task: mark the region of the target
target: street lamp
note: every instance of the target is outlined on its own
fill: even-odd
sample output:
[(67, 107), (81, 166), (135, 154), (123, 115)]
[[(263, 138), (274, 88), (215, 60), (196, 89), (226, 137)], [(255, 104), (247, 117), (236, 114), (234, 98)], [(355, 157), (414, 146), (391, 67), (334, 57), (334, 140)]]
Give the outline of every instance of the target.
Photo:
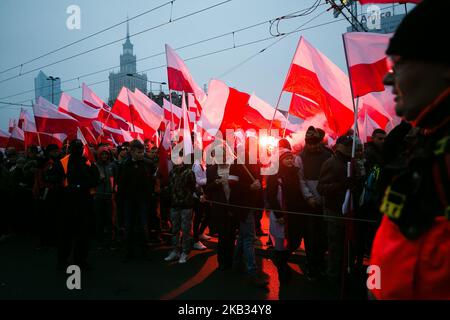
[[(160, 84), (160, 92), (162, 92), (162, 85), (166, 85), (168, 83), (164, 82), (159, 82), (157, 81), (145, 80), (150, 83), (150, 92), (152, 92), (152, 83)], [(127, 74), (126, 75), (130, 77), (134, 77), (140, 79), (142, 78), (136, 77), (136, 75), (129, 73)]]
[(54, 92), (53, 85), (54, 81), (60, 80), (60, 78), (58, 77), (49, 76), (47, 79), (47, 80), (52, 81), (51, 90), (52, 88), (51, 92), (52, 90), (52, 104), (54, 104)]

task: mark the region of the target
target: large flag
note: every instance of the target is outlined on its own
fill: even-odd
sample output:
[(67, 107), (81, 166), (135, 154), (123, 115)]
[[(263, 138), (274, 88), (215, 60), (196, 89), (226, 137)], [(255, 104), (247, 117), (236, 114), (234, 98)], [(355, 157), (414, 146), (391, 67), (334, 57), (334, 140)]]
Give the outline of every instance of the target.
[(89, 147), (88, 143), (85, 138), (80, 129), (81, 128), (77, 128), (77, 139), (81, 140), (81, 141), (83, 145), (83, 156), (87, 158), (87, 159), (92, 165), (95, 161), (95, 158)]
[(90, 106), (77, 99), (76, 99), (65, 93), (62, 93), (61, 96), (58, 110), (69, 115), (78, 120), (80, 127), (85, 126), (91, 126), (92, 121), (97, 120), (99, 116), (100, 109), (97, 109)]
[(14, 147), (17, 151), (21, 151), (25, 150), (25, 139), (23, 130), (16, 126), (12, 129), (7, 146), (8, 147)]
[(274, 108), (269, 104), (253, 94), (249, 97), (248, 106), (244, 110), (244, 118), (250, 125), (256, 129), (269, 129), (271, 121), (272, 123), (272, 128), (280, 130), (279, 131), (281, 135), (285, 127), (287, 134), (296, 130), (296, 126), (289, 122), (287, 118), (279, 111)]
[(385, 91), (383, 80), (389, 69), (385, 52), (390, 38), (393, 34), (383, 34), (363, 32), (350, 32), (343, 35), (344, 42), (348, 64), (349, 71), (354, 97), (359, 97), (371, 92)]
[(14, 119), (9, 119), (8, 132), (11, 133), (13, 129), (16, 125), (16, 120)]
[(164, 118), (169, 127), (173, 120), (173, 128), (174, 130), (179, 128), (180, 123), (182, 116), (182, 109), (177, 106), (173, 104), (171, 106), (171, 103), (165, 99), (163, 99)]
[(315, 101), (311, 99), (300, 94), (294, 93), (291, 98), (289, 109), (289, 113), (302, 119), (308, 119), (318, 114), (323, 112), (319, 104)]
[(122, 87), (122, 88), (114, 104), (111, 109), (111, 113), (117, 115), (127, 121), (132, 123), (133, 121), (130, 109), (129, 93), (129, 89), (125, 88), (127, 87)]
[(0, 129), (0, 148), (5, 149), (7, 146), (9, 141), (10, 135), (11, 134)]
[(20, 122), (22, 125), (22, 129), (24, 133), (24, 142), (26, 147), (32, 145), (39, 145), (44, 148), (51, 144), (55, 144), (61, 148), (65, 139), (67, 138), (67, 135), (63, 133), (58, 133), (52, 134), (46, 133), (42, 133), (37, 132), (36, 125), (34, 119), (27, 110), (22, 110), (20, 116)]
[(207, 99), (204, 105), (200, 119), (201, 126), (205, 130), (212, 136), (215, 136), (219, 130), (224, 134), (226, 133), (226, 129), (247, 129), (248, 125), (244, 118), (245, 112), (250, 96), (250, 95), (229, 87), (224, 83), (218, 80), (211, 80), (209, 84), (209, 90)]
[(82, 98), (83, 102), (94, 108), (99, 109), (104, 109), (108, 111), (109, 111), (110, 107), (100, 98), (96, 95), (94, 91), (93, 91), (84, 83), (82, 83)]
[(341, 135), (348, 131), (354, 122), (351, 92), (347, 75), (322, 53), (315, 48), (303, 37), (301, 37), (282, 90), (299, 94), (319, 104), (327, 119), (330, 127), (337, 135)]
[(140, 123), (135, 123), (143, 129), (146, 127), (150, 128), (153, 134), (160, 128), (160, 126), (164, 119), (164, 112), (162, 108), (155, 102), (139, 90), (135, 88), (135, 93), (131, 95), (130, 100), (133, 114), (136, 114), (136, 118), (140, 119)]
[(167, 67), (168, 79), (169, 85), (169, 89), (179, 91), (183, 91), (187, 93), (193, 93), (197, 101), (202, 105), (206, 99), (206, 95), (203, 90), (199, 87), (190, 74), (189, 70), (183, 61), (170, 46), (166, 44), (165, 47), (166, 51)]
[(52, 104), (42, 97), (38, 97), (37, 103), (33, 105), (33, 109), (35, 118), (36, 127), (38, 132), (53, 133), (64, 133), (69, 136), (75, 136), (79, 125), (78, 121), (70, 115), (60, 112), (56, 106)]
[(113, 128), (120, 129), (129, 130), (129, 125), (126, 120), (122, 118), (111, 112), (111, 108), (100, 98), (87, 86), (83, 82), (82, 87), (82, 94), (83, 98), (82, 99), (84, 103), (92, 107), (100, 110), (98, 117), (101, 122), (108, 126)]

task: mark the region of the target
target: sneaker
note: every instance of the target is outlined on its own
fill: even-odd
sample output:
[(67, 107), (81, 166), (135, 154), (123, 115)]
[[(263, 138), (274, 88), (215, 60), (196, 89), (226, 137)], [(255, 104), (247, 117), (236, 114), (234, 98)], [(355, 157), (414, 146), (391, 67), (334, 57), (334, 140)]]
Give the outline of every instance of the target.
[(187, 262), (188, 256), (186, 253), (182, 253), (180, 257), (178, 262), (181, 264), (183, 264)]
[(197, 241), (199, 242), (194, 243), (193, 248), (196, 250), (204, 250), (208, 248), (204, 245), (203, 245), (201, 241)]
[(200, 240), (208, 241), (211, 240), (211, 237), (207, 235), (203, 234), (202, 233), (199, 237)]
[(180, 258), (180, 256), (178, 252), (174, 251), (172, 251), (164, 260), (169, 262), (170, 261), (174, 261)]

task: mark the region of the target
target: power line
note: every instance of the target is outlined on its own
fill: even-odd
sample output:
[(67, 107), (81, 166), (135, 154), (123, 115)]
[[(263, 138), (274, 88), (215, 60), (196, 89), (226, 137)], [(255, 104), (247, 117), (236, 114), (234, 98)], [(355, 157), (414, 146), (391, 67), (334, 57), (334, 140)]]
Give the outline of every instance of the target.
[[(18, 78), (22, 76), (36, 71), (47, 67), (55, 65), (60, 63), (74, 58), (97, 50), (111, 45), (124, 40), (128, 37), (124, 37), (96, 47), (90, 49), (73, 55), (57, 61), (31, 70), (12, 77), (7, 78), (0, 81), (2, 83)], [(194, 12), (190, 13), (178, 18), (174, 19), (170, 19), (169, 21), (152, 27), (133, 34), (129, 36), (130, 38), (134, 36), (142, 34), (169, 24), (186, 18), (200, 13), (214, 8), (224, 4), (233, 1), (231, 0), (226, 0), (219, 3), (213, 5)]]
[(10, 68), (0, 71), (0, 75), (8, 71), (21, 67), (21, 68), (25, 65), (52, 54), (88, 39), (102, 33), (112, 29), (125, 23), (126, 22), (131, 21), (137, 18), (147, 14), (163, 7), (169, 4), (173, 5), (176, 0), (172, 0), (165, 3), (161, 5), (148, 10), (142, 13), (108, 27), (94, 33), (65, 45), (34, 58), (24, 62), (20, 64)]
[[(268, 37), (233, 46), (225, 48), (204, 54), (184, 59), (184, 61), (188, 61), (220, 53), (250, 45), (270, 40), (274, 38), (273, 36)], [(257, 54), (263, 52), (283, 39), (288, 35), (304, 31), (321, 27), (327, 25), (333, 24), (339, 22), (345, 21), (347, 19), (343, 18), (341, 19), (336, 19), (326, 22), (311, 26), (299, 29), (298, 28), (293, 31), (284, 34), (280, 39), (278, 39), (264, 49), (260, 50)], [(167, 66), (165, 64), (138, 71), (140, 72), (144, 72), (159, 69)], [(110, 80), (108, 79), (96, 82), (87, 84), (87, 86), (91, 86), (107, 82)], [(82, 87), (79, 84), (78, 86), (70, 89), (60, 91), (67, 92), (79, 89)], [(23, 102), (29, 101), (31, 99), (27, 99), (14, 104), (14, 105), (18, 105)], [(0, 101), (0, 104), (4, 104), (5, 102)], [(318, 17), (316, 15), (313, 19)], [(34, 90), (32, 90), (26, 92), (35, 91)], [(8, 104), (12, 104), (14, 103), (5, 103)], [(323, 11), (320, 15), (324, 13)], [(109, 68), (105, 70), (109, 70)]]
[[(272, 35), (271, 37), (262, 38), (260, 39), (229, 47), (218, 50), (204, 54), (184, 59), (184, 61), (188, 61), (197, 59), (216, 54), (247, 46), (266, 41), (273, 39)], [(297, 30), (289, 33), (290, 34), (307, 30), (322, 26), (339, 22), (346, 19), (341, 19), (339, 20), (335, 20), (324, 23), (306, 28)], [(138, 72), (144, 72), (158, 69), (166, 67), (166, 64), (165, 64), (153, 67), (147, 69), (141, 70)], [(87, 84), (87, 86), (92, 86), (110, 81), (107, 79), (96, 82)], [(76, 90), (82, 88), (79, 86), (78, 86), (65, 90), (61, 90), (64, 92), (68, 92)], [(27, 99), (19, 102), (18, 103), (29, 101), (31, 99)], [(120, 77), (126, 76), (125, 74)], [(0, 101), (0, 104), (4, 103)]]
[[(291, 16), (297, 13), (311, 9), (307, 8), (305, 9), (299, 10), (277, 18), (273, 19), (265, 20), (261, 22), (248, 26), (244, 27), (228, 32), (208, 38), (175, 48), (175, 50), (179, 50), (207, 42), (221, 38), (229, 35), (233, 35), (240, 32), (266, 24), (281, 18)], [(64, 83), (76, 80), (90, 76), (116, 68), (120, 67), (120, 65), (116, 65), (111, 67), (106, 68), (86, 74), (62, 81), (60, 83)], [(38, 88), (32, 89), (14, 94), (8, 96), (2, 97), (0, 99), (6, 99), (17, 96), (27, 93), (35, 91), (37, 89), (41, 89), (50, 88), (52, 85), (46, 85)], [(165, 51), (163, 51), (158, 53), (135, 60), (138, 62), (143, 61), (152, 58), (165, 54)], [(130, 64), (135, 62), (131, 61), (124, 64), (125, 65)], [(320, 5), (324, 5), (324, 3)]]
[[(323, 11), (317, 15), (307, 21), (303, 23), (292, 32), (283, 34), (279, 33), (280, 38), (275, 41), (268, 46), (262, 49), (256, 53), (245, 59), (245, 60), (238, 64), (234, 66), (230, 69), (224, 73), (219, 76), (218, 78), (222, 78), (233, 71), (237, 69), (258, 55), (264, 52), (268, 49), (284, 39), (288, 36), (294, 32), (297, 32), (303, 27), (307, 24), (316, 19), (326, 12), (328, 11)], [(314, 9), (311, 9), (310, 13), (311, 13), (317, 9), (317, 8), (320, 3), (320, 0), (319, 2), (315, 7)], [(277, 32), (278, 30), (278, 25), (277, 27)]]

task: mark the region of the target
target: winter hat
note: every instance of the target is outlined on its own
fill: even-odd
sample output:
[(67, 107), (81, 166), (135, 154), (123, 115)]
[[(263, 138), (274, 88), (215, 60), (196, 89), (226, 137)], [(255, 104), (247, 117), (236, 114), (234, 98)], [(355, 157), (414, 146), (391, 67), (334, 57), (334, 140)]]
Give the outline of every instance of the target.
[(448, 35), (450, 31), (450, 26), (447, 20), (450, 9), (450, 1), (424, 0), (415, 7), (401, 22), (392, 38), (386, 51), (386, 55), (398, 55), (402, 57), (431, 61), (450, 62), (450, 50), (446, 40), (446, 34)]
[(319, 136), (317, 131), (313, 126), (309, 126), (307, 130), (305, 136), (305, 142), (308, 144), (316, 144), (320, 142)]

